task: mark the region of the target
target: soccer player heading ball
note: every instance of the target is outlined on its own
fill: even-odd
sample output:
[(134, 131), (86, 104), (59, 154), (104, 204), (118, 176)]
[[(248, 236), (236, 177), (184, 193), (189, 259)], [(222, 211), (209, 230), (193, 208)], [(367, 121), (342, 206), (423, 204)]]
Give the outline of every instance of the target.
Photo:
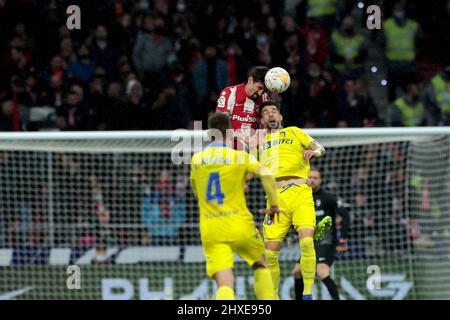
[(277, 184), (278, 204), (281, 210), (286, 213), (279, 216), (279, 222), (274, 222), (271, 217), (270, 200), (268, 202), (268, 209), (259, 211), (269, 213), (264, 220), (263, 229), (266, 252), (266, 257), (272, 276), (276, 298), (278, 298), (278, 285), (280, 274), (278, 258), (282, 243), (292, 223), (298, 233), (301, 251), (300, 265), (304, 284), (303, 299), (312, 301), (312, 291), (315, 277), (316, 257), (313, 238), (315, 231), (323, 233), (323, 229), (330, 228), (330, 219), (325, 219), (316, 227), (316, 218), (311, 188), (307, 184), (310, 168), (310, 159), (321, 157), (326, 153), (324, 147), (300, 128), (294, 126), (282, 128), (281, 124), (283, 119), (278, 102), (272, 101), (266, 101), (260, 105), (261, 122), (267, 131), (265, 138), (258, 149), (261, 163), (273, 171)]
[(264, 84), (266, 74), (269, 68), (262, 66), (252, 68), (249, 72), (247, 82), (225, 88), (221, 93), (217, 103), (216, 111), (218, 111), (230, 114), (231, 120), (231, 124), (236, 136), (242, 140), (238, 143), (234, 144), (235, 148), (240, 150), (244, 149), (250, 135), (251, 131), (258, 129), (259, 105), (270, 98), (266, 92), (266, 88)]

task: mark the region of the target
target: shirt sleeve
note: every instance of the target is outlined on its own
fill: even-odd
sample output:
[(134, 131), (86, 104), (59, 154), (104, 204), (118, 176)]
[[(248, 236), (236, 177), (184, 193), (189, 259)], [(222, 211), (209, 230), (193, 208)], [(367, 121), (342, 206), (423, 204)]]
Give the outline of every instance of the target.
[(298, 138), (302, 146), (306, 149), (308, 148), (308, 147), (315, 139), (313, 138), (307, 133), (303, 130), (297, 127), (294, 127), (293, 130), (294, 135)]
[(196, 192), (195, 181), (196, 165), (195, 163), (196, 155), (194, 155), (191, 160), (190, 177), (190, 183), (192, 191), (195, 197), (196, 199), (197, 197)]
[(227, 87), (221, 93), (217, 101), (216, 111), (230, 113), (233, 111), (229, 109), (228, 103), (230, 95), (230, 92)]
[(261, 165), (259, 161), (252, 155), (247, 153), (248, 152), (244, 152), (245, 154), (247, 166), (247, 171), (253, 173), (259, 169)]

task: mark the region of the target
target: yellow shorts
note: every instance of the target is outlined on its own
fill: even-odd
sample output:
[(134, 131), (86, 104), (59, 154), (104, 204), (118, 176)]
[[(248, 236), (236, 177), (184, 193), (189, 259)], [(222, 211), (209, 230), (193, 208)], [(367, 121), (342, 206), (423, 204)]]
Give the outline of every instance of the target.
[(296, 231), (300, 228), (310, 228), (314, 230), (316, 225), (316, 218), (312, 193), (312, 189), (306, 184), (297, 185), (295, 184), (290, 184), (285, 187), (277, 189), (279, 208), (287, 214), (279, 214), (279, 220), (271, 221), (267, 215), (264, 220), (263, 227), (264, 241), (283, 241), (292, 223)]
[(206, 259), (206, 269), (208, 276), (212, 278), (216, 272), (226, 269), (232, 269), (234, 265), (234, 253), (238, 254), (243, 259), (251, 266), (263, 256), (265, 251), (265, 247), (260, 233), (255, 227), (255, 235), (237, 241), (221, 242), (212, 241), (203, 243), (203, 249)]

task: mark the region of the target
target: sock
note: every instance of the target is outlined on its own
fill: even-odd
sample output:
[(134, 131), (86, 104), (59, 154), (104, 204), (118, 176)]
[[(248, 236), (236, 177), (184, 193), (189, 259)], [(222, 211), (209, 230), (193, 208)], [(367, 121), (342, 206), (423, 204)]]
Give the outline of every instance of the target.
[(294, 278), (295, 290), (295, 300), (302, 300), (303, 292), (304, 289), (303, 278)]
[(274, 291), (271, 273), (270, 269), (264, 268), (259, 268), (255, 270), (254, 277), (254, 288), (255, 294), (258, 300), (274, 300)]
[(222, 286), (217, 290), (216, 295), (216, 300), (233, 300), (235, 299), (234, 294), (234, 290), (230, 287), (226, 286)]
[(340, 300), (338, 292), (338, 288), (336, 284), (333, 279), (329, 276), (325, 277), (327, 278), (322, 279), (323, 282), (327, 288), (333, 300)]
[(275, 300), (279, 300), (278, 291), (278, 284), (280, 276), (280, 270), (278, 260), (279, 252), (277, 251), (266, 250), (265, 253), (269, 269), (271, 273), (273, 285), (274, 293), (274, 298)]
[(301, 271), (303, 279), (304, 286), (303, 295), (312, 295), (312, 291), (314, 283), (315, 278), (316, 260), (316, 255), (314, 247), (313, 238), (311, 237), (305, 237), (300, 240), (301, 255), (300, 262)]

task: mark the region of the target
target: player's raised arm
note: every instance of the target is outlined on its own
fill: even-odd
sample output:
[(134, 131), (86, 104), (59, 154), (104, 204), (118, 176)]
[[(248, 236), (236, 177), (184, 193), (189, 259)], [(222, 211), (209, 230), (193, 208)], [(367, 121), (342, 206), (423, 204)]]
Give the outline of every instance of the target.
[(313, 158), (318, 158), (322, 157), (326, 153), (326, 149), (316, 140), (314, 140), (308, 145), (308, 149), (307, 149), (304, 154), (304, 158), (305, 160), (309, 160)]

